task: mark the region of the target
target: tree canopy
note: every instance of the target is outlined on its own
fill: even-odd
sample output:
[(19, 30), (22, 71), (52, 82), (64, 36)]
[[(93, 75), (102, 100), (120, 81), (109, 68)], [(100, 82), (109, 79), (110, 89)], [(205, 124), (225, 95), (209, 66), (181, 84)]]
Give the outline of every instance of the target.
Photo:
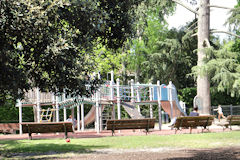
[(94, 88), (95, 81), (90, 82), (87, 76), (92, 72), (95, 65), (92, 60), (93, 52), (93, 46), (100, 42), (110, 48), (118, 49), (126, 39), (134, 34), (134, 10), (140, 1), (132, 0), (121, 1), (117, 0), (106, 1), (86, 0), (1, 0), (0, 4), (0, 99), (3, 100), (7, 98), (22, 98), (25, 91), (29, 90), (33, 87), (39, 87), (41, 91), (62, 92), (65, 88), (68, 93), (73, 93), (81, 95), (86, 95), (90, 93), (85, 86), (86, 83), (91, 83)]

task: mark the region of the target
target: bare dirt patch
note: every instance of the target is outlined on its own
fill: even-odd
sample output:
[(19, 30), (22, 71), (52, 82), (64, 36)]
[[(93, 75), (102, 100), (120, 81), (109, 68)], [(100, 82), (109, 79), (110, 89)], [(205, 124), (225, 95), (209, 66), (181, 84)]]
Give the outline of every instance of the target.
[(240, 159), (240, 147), (234, 147), (230, 148), (225, 148), (203, 149), (183, 149), (165, 148), (143, 149), (104, 149), (92, 151), (88, 153), (75, 152), (67, 153), (55, 153), (35, 154), (31, 154), (17, 155), (9, 157), (11, 159), (50, 159), (73, 160), (77, 159), (86, 160), (159, 160), (166, 159), (173, 160), (177, 159), (198, 160), (210, 160), (208, 159), (215, 160), (229, 160)]
[(76, 156), (71, 158), (72, 159), (77, 159), (96, 160), (110, 160), (115, 159), (120, 160), (147, 160), (145, 159), (151, 160), (172, 159), (192, 159), (196, 160), (211, 159), (240, 159), (240, 147), (236, 147), (234, 148), (229, 148), (207, 149), (146, 149), (142, 150), (118, 151), (106, 152), (81, 155)]

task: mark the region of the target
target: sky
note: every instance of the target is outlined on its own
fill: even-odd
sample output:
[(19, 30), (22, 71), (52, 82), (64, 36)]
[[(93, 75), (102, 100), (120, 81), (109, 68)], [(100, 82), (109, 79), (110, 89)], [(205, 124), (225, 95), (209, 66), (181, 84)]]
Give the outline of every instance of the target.
[[(193, 20), (195, 16), (194, 14), (183, 7), (179, 5), (177, 5), (177, 7), (176, 11), (174, 15), (167, 18), (167, 20), (169, 24), (169, 28), (175, 27), (176, 28), (180, 28), (178, 27), (183, 26), (187, 23), (185, 22), (191, 21)], [(229, 15), (228, 12), (229, 11), (225, 9), (215, 8), (211, 8), (210, 17), (210, 27), (211, 29), (215, 29), (227, 31), (228, 30), (228, 26), (224, 26), (224, 24)], [(237, 3), (237, 1), (235, 0), (210, 0), (211, 5), (216, 5), (228, 7), (232, 7), (233, 8)], [(216, 34), (214, 35), (218, 35), (222, 38), (221, 39), (227, 38), (227, 36), (228, 35), (220, 33), (222, 34)], [(197, 7), (196, 6), (192, 6), (185, 1), (183, 0), (181, 1), (193, 8)]]

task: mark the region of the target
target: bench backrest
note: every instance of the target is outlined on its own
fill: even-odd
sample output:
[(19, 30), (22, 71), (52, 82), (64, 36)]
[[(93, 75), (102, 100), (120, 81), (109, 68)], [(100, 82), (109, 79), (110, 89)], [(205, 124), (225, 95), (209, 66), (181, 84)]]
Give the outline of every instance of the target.
[(214, 116), (197, 116), (195, 117), (178, 117), (174, 126), (174, 127), (178, 128), (183, 127), (197, 127), (199, 126), (204, 127), (212, 125), (213, 119), (214, 121)]
[(65, 128), (66, 130), (66, 132), (73, 132), (72, 123), (70, 122), (51, 122), (47, 123), (49, 122), (37, 123), (32, 122), (28, 123), (21, 123), (22, 125), (22, 129), (23, 133), (29, 133), (30, 130), (30, 133), (48, 133), (61, 132), (65, 132)]
[(2, 133), (6, 132), (13, 133), (17, 130), (19, 130), (19, 123), (0, 123), (0, 132), (4, 132)]
[(115, 130), (128, 129), (147, 129), (154, 128), (155, 121), (154, 117), (153, 119), (149, 118), (145, 118), (147, 119), (130, 119), (114, 120), (107, 120), (107, 130), (113, 130), (117, 129)]
[(230, 115), (227, 117), (227, 121), (228, 121), (230, 125), (240, 125), (240, 115)]

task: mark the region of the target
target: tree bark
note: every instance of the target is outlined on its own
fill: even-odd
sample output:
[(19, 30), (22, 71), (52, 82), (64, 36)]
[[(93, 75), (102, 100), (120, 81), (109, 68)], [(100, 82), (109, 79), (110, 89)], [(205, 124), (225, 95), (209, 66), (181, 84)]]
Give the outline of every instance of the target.
[[(206, 39), (209, 40), (209, 36), (210, 30), (209, 26), (210, 22), (210, 17), (209, 0), (200, 0), (199, 14), (198, 19), (198, 66), (200, 66), (204, 65), (204, 64), (203, 60), (205, 56), (205, 52), (203, 49), (207, 47), (204, 42)], [(207, 73), (203, 75), (198, 75), (197, 82), (197, 96), (201, 98), (203, 103), (202, 104), (199, 109), (200, 114), (210, 114), (211, 99), (210, 98), (210, 85)]]

